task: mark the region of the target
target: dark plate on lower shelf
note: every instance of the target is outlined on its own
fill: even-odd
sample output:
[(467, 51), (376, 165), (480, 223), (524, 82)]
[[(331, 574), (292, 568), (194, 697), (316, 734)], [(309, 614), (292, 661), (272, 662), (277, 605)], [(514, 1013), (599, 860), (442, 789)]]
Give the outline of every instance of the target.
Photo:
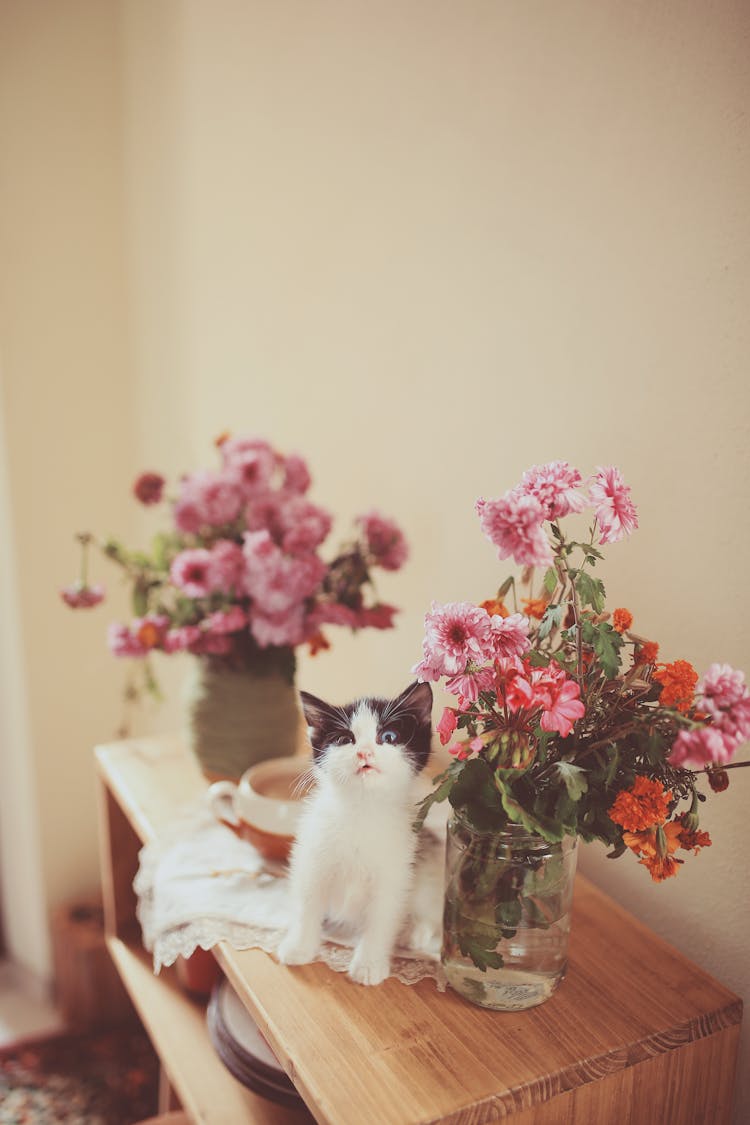
[(300, 1106), (304, 1102), (276, 1058), (271, 1049), (229, 982), (225, 978), (213, 990), (207, 1011), (207, 1026), (210, 1039), (222, 1062), (237, 1080), (263, 1097), (290, 1106)]

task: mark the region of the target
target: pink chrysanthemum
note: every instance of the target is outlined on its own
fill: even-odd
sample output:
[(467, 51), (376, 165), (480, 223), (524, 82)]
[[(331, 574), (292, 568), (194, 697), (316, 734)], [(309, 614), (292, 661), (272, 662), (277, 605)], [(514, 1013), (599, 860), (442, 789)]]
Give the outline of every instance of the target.
[(216, 473), (208, 471), (202, 471), (182, 478), (180, 494), (174, 508), (175, 525), (182, 531), (189, 534), (196, 534), (204, 527), (219, 527), (233, 522), (240, 513), (243, 502), (243, 496), (236, 479), (227, 472)]
[(619, 541), (638, 527), (637, 511), (631, 499), (630, 488), (626, 485), (619, 469), (611, 467), (599, 468), (588, 484), (588, 492), (590, 500), (595, 509), (595, 515), (600, 531), (600, 543), (604, 544)]
[(498, 615), (491, 616), (492, 641), (495, 655), (499, 658), (504, 658), (516, 656), (521, 657), (530, 649), (529, 629), (530, 625), (529, 619), (524, 615), (517, 612), (504, 618)]
[(213, 586), (212, 563), (212, 553), (204, 548), (196, 548), (181, 552), (173, 559), (170, 569), (170, 578), (173, 584), (183, 591), (189, 597), (198, 598), (207, 596), (212, 590)]
[(371, 555), (375, 564), (387, 570), (394, 571), (399, 569), (407, 559), (409, 554), (408, 545), (403, 533), (395, 521), (384, 516), (374, 509), (356, 518), (356, 522), (360, 525), (364, 537), (367, 553)]
[(581, 512), (586, 504), (586, 497), (578, 490), (582, 480), (580, 472), (565, 461), (554, 461), (545, 465), (532, 467), (523, 474), (520, 490), (524, 493), (535, 497), (541, 505), (546, 519), (555, 520), (571, 513)]
[(543, 507), (538, 498), (515, 489), (498, 499), (488, 500), (481, 498), (477, 501), (476, 508), (484, 534), (497, 547), (500, 560), (512, 557), (519, 565), (549, 565), (553, 560), (551, 548), (543, 527), (545, 515)]
[(292, 646), (302, 643), (307, 633), (303, 606), (299, 605), (279, 613), (268, 613), (255, 611), (251, 614), (250, 629), (255, 640), (261, 648), (273, 646)]
[(233, 605), (229, 609), (216, 611), (204, 619), (202, 627), (205, 632), (214, 635), (222, 635), (237, 632), (245, 628), (247, 624), (247, 615), (239, 605)]
[(463, 701), (476, 702), (479, 697), (480, 692), (488, 690), (494, 686), (495, 678), (494, 668), (487, 667), (474, 672), (461, 673), (446, 680), (446, 688), (451, 694), (458, 695)]
[(719, 721), (723, 715), (750, 698), (750, 693), (746, 684), (744, 672), (733, 669), (729, 664), (712, 663), (695, 689), (699, 698), (699, 709), (709, 714), (715, 721)]
[(164, 651), (168, 653), (173, 653), (189, 651), (194, 652), (200, 645), (202, 637), (201, 629), (193, 624), (169, 629), (165, 634), (163, 643)]
[(209, 569), (207, 577), (208, 585), (211, 591), (226, 594), (231, 596), (244, 589), (245, 558), (241, 546), (232, 540), (222, 539), (214, 543), (210, 551)]
[(270, 617), (287, 612), (297, 606), (316, 591), (326, 574), (326, 566), (316, 555), (311, 554), (298, 558), (285, 555), (273, 541), (267, 531), (247, 532), (244, 537), (244, 551), (247, 567), (245, 583), (247, 592), (257, 603), (262, 612)]
[(280, 544), (285, 552), (292, 555), (305, 555), (317, 549), (327, 537), (332, 525), (332, 517), (327, 511), (302, 497), (296, 495), (288, 498), (287, 502), (279, 507), (278, 512), (281, 533)]
[(470, 603), (451, 603), (441, 606), (433, 601), (431, 610), (425, 617), (425, 634), (423, 642), (424, 659), (412, 670), (422, 679), (436, 680), (443, 676), (453, 676), (465, 672), (469, 662), (484, 664), (492, 658), (492, 634), (489, 615), (482, 609)]

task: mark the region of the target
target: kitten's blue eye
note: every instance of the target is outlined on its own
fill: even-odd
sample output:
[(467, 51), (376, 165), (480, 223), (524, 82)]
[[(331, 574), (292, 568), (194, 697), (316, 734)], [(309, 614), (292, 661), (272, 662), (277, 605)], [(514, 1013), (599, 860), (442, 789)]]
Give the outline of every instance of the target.
[(398, 736), (395, 730), (387, 729), (380, 733), (380, 742), (386, 744), (393, 745), (398, 742)]

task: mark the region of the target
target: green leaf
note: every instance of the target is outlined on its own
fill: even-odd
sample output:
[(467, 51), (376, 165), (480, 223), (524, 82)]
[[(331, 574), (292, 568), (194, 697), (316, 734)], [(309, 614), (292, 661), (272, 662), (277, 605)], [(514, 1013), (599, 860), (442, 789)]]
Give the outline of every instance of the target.
[(455, 782), (455, 775), (451, 774), (441, 774), (439, 779), (442, 779), (435, 789), (417, 805), (418, 812), (413, 824), (413, 828), (415, 832), (419, 832), (423, 826), (425, 820), (432, 805), (448, 798)]
[(605, 606), (605, 589), (602, 581), (584, 571), (580, 571), (576, 580), (575, 584), (582, 606), (590, 605), (596, 613), (603, 613)]
[(502, 600), (514, 584), (515, 580), (513, 576), (509, 576), (502, 584), (497, 591), (497, 599)]
[(134, 584), (132, 595), (132, 602), (133, 612), (136, 617), (142, 617), (146, 615), (148, 611), (148, 601), (149, 583), (139, 579)]
[(539, 640), (545, 639), (554, 628), (560, 625), (564, 615), (566, 607), (562, 605), (550, 603), (547, 608), (539, 626), (538, 633)]
[(558, 583), (558, 574), (554, 567), (550, 567), (546, 572), (543, 581), (543, 585), (546, 592), (550, 597), (554, 592)]
[(568, 795), (572, 801), (578, 801), (582, 795), (588, 791), (588, 782), (583, 768), (568, 762), (562, 761), (557, 763), (556, 768), (560, 775), (565, 785)]
[(607, 623), (601, 623), (596, 629), (593, 646), (603, 671), (608, 679), (616, 678), (620, 665), (619, 650), (622, 646), (623, 642), (619, 634)]
[(530, 666), (538, 668), (541, 667), (547, 667), (550, 662), (550, 656), (547, 655), (536, 650), (532, 650), (528, 653), (526, 658)]
[(501, 968), (504, 962), (501, 954), (495, 951), (490, 951), (485, 949), (476, 942), (469, 940), (462, 949), (465, 955), (470, 956), (475, 965), (483, 972), (487, 972), (487, 968)]
[(530, 831), (537, 833), (549, 842), (558, 842), (562, 837), (563, 833), (561, 827), (553, 818), (543, 817), (536, 808), (534, 814), (530, 813), (516, 800), (506, 782), (500, 775), (495, 775), (495, 783), (500, 794), (503, 807), (508, 817), (512, 822), (521, 824)]

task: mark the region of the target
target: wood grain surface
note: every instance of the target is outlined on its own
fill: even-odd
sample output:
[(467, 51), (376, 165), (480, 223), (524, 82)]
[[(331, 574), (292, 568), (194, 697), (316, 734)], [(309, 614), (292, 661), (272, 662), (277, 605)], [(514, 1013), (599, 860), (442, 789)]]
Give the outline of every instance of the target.
[[(430, 981), (407, 987), (392, 979), (374, 988), (359, 986), (321, 964), (286, 969), (260, 950), (236, 951), (223, 944), (214, 953), (318, 1121), (330, 1125), (428, 1125), (483, 1125), (510, 1117), (523, 1125), (627, 1125), (699, 1125), (728, 1122), (741, 1001), (579, 875), (576, 884), (568, 976), (549, 1002), (522, 1013), (496, 1013), (473, 1006), (451, 991), (441, 995)], [(140, 839), (155, 837), (185, 805), (199, 799), (206, 786), (194, 763), (177, 740), (145, 739), (98, 748), (97, 755), (103, 779)]]

